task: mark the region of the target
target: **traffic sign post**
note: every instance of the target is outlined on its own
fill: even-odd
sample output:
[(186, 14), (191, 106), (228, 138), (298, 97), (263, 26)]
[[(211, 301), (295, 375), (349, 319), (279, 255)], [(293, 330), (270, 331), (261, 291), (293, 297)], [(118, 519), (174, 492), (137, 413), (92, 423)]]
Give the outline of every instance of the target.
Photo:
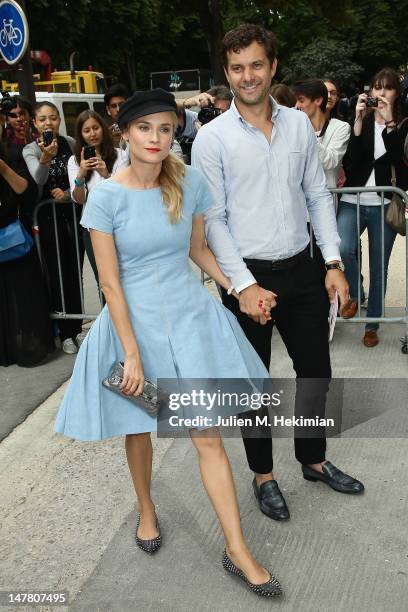
[(34, 103), (35, 101), (30, 53), (28, 45), (29, 39), (29, 30), (25, 10), (25, 4), (24, 0), (0, 0), (0, 52), (4, 60), (10, 65), (16, 65), (19, 88), (19, 93)]
[(29, 33), (27, 20), (23, 9), (18, 3), (13, 0), (2, 0), (0, 3), (0, 51), (5, 61), (9, 64), (13, 65), (18, 63), (22, 58), (27, 50)]

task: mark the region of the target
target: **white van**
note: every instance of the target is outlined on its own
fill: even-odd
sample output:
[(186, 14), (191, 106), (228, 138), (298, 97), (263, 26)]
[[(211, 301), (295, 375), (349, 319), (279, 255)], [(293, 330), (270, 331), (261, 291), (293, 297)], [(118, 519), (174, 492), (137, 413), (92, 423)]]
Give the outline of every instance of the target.
[(61, 123), (59, 131), (61, 135), (75, 136), (75, 125), (76, 119), (81, 112), (85, 110), (92, 109), (99, 113), (105, 120), (107, 117), (103, 94), (50, 93), (46, 92), (35, 92), (37, 102), (46, 101), (50, 101), (58, 108), (61, 118)]

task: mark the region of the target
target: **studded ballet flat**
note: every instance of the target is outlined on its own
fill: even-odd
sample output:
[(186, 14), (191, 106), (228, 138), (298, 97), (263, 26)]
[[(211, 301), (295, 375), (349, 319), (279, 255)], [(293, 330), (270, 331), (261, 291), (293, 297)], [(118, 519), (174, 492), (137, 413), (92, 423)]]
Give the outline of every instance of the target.
[(237, 576), (245, 582), (251, 591), (262, 597), (276, 597), (282, 595), (282, 588), (277, 578), (270, 574), (270, 578), (267, 582), (260, 584), (254, 584), (250, 582), (242, 571), (234, 565), (234, 564), (228, 556), (225, 549), (224, 551), (222, 563), (225, 570)]
[(137, 546), (142, 550), (147, 553), (152, 554), (156, 552), (160, 547), (162, 542), (161, 538), (161, 534), (157, 516), (156, 517), (156, 526), (159, 532), (158, 536), (152, 539), (145, 540), (138, 537), (137, 533), (140, 523), (140, 514), (139, 514), (136, 531), (135, 538)]

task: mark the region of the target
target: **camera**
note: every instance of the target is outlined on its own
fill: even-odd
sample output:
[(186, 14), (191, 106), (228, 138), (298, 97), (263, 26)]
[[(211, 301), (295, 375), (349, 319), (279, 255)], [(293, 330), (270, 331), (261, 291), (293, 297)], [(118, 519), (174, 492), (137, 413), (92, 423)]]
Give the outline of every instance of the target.
[(117, 123), (115, 123), (111, 125), (111, 131), (112, 135), (121, 134), (121, 131)]
[(1, 90), (0, 92), (2, 96), (0, 103), (0, 113), (4, 115), (9, 116), (16, 117), (17, 115), (11, 111), (17, 107), (18, 104), (15, 96), (11, 97), (8, 91)]
[(91, 145), (86, 145), (84, 148), (84, 159), (87, 160), (91, 158), (96, 157), (96, 151), (95, 146)]
[(54, 138), (53, 131), (49, 129), (46, 130), (45, 129), (42, 135), (42, 138), (44, 146), (47, 147), (52, 144)]
[(366, 105), (368, 108), (373, 107), (378, 107), (378, 98), (368, 96), (366, 101)]
[(202, 108), (198, 114), (198, 121), (203, 125), (208, 123), (217, 117), (221, 114), (222, 114), (222, 110), (215, 108), (213, 104), (211, 103), (206, 106), (206, 107)]

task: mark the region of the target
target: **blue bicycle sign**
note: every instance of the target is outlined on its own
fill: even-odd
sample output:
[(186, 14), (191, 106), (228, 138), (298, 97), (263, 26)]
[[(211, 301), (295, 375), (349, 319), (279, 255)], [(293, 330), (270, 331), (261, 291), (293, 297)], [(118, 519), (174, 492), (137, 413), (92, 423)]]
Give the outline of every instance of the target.
[(0, 31), (0, 45), (5, 48), (9, 44), (16, 46), (20, 45), (22, 40), (22, 33), (20, 29), (16, 27), (13, 27), (13, 21), (11, 18), (7, 23), (7, 19), (3, 19), (3, 27)]
[(24, 13), (21, 7), (13, 0), (0, 0), (0, 52), (4, 59), (9, 64), (14, 64), (20, 61), (26, 51), (28, 42), (28, 24)]

